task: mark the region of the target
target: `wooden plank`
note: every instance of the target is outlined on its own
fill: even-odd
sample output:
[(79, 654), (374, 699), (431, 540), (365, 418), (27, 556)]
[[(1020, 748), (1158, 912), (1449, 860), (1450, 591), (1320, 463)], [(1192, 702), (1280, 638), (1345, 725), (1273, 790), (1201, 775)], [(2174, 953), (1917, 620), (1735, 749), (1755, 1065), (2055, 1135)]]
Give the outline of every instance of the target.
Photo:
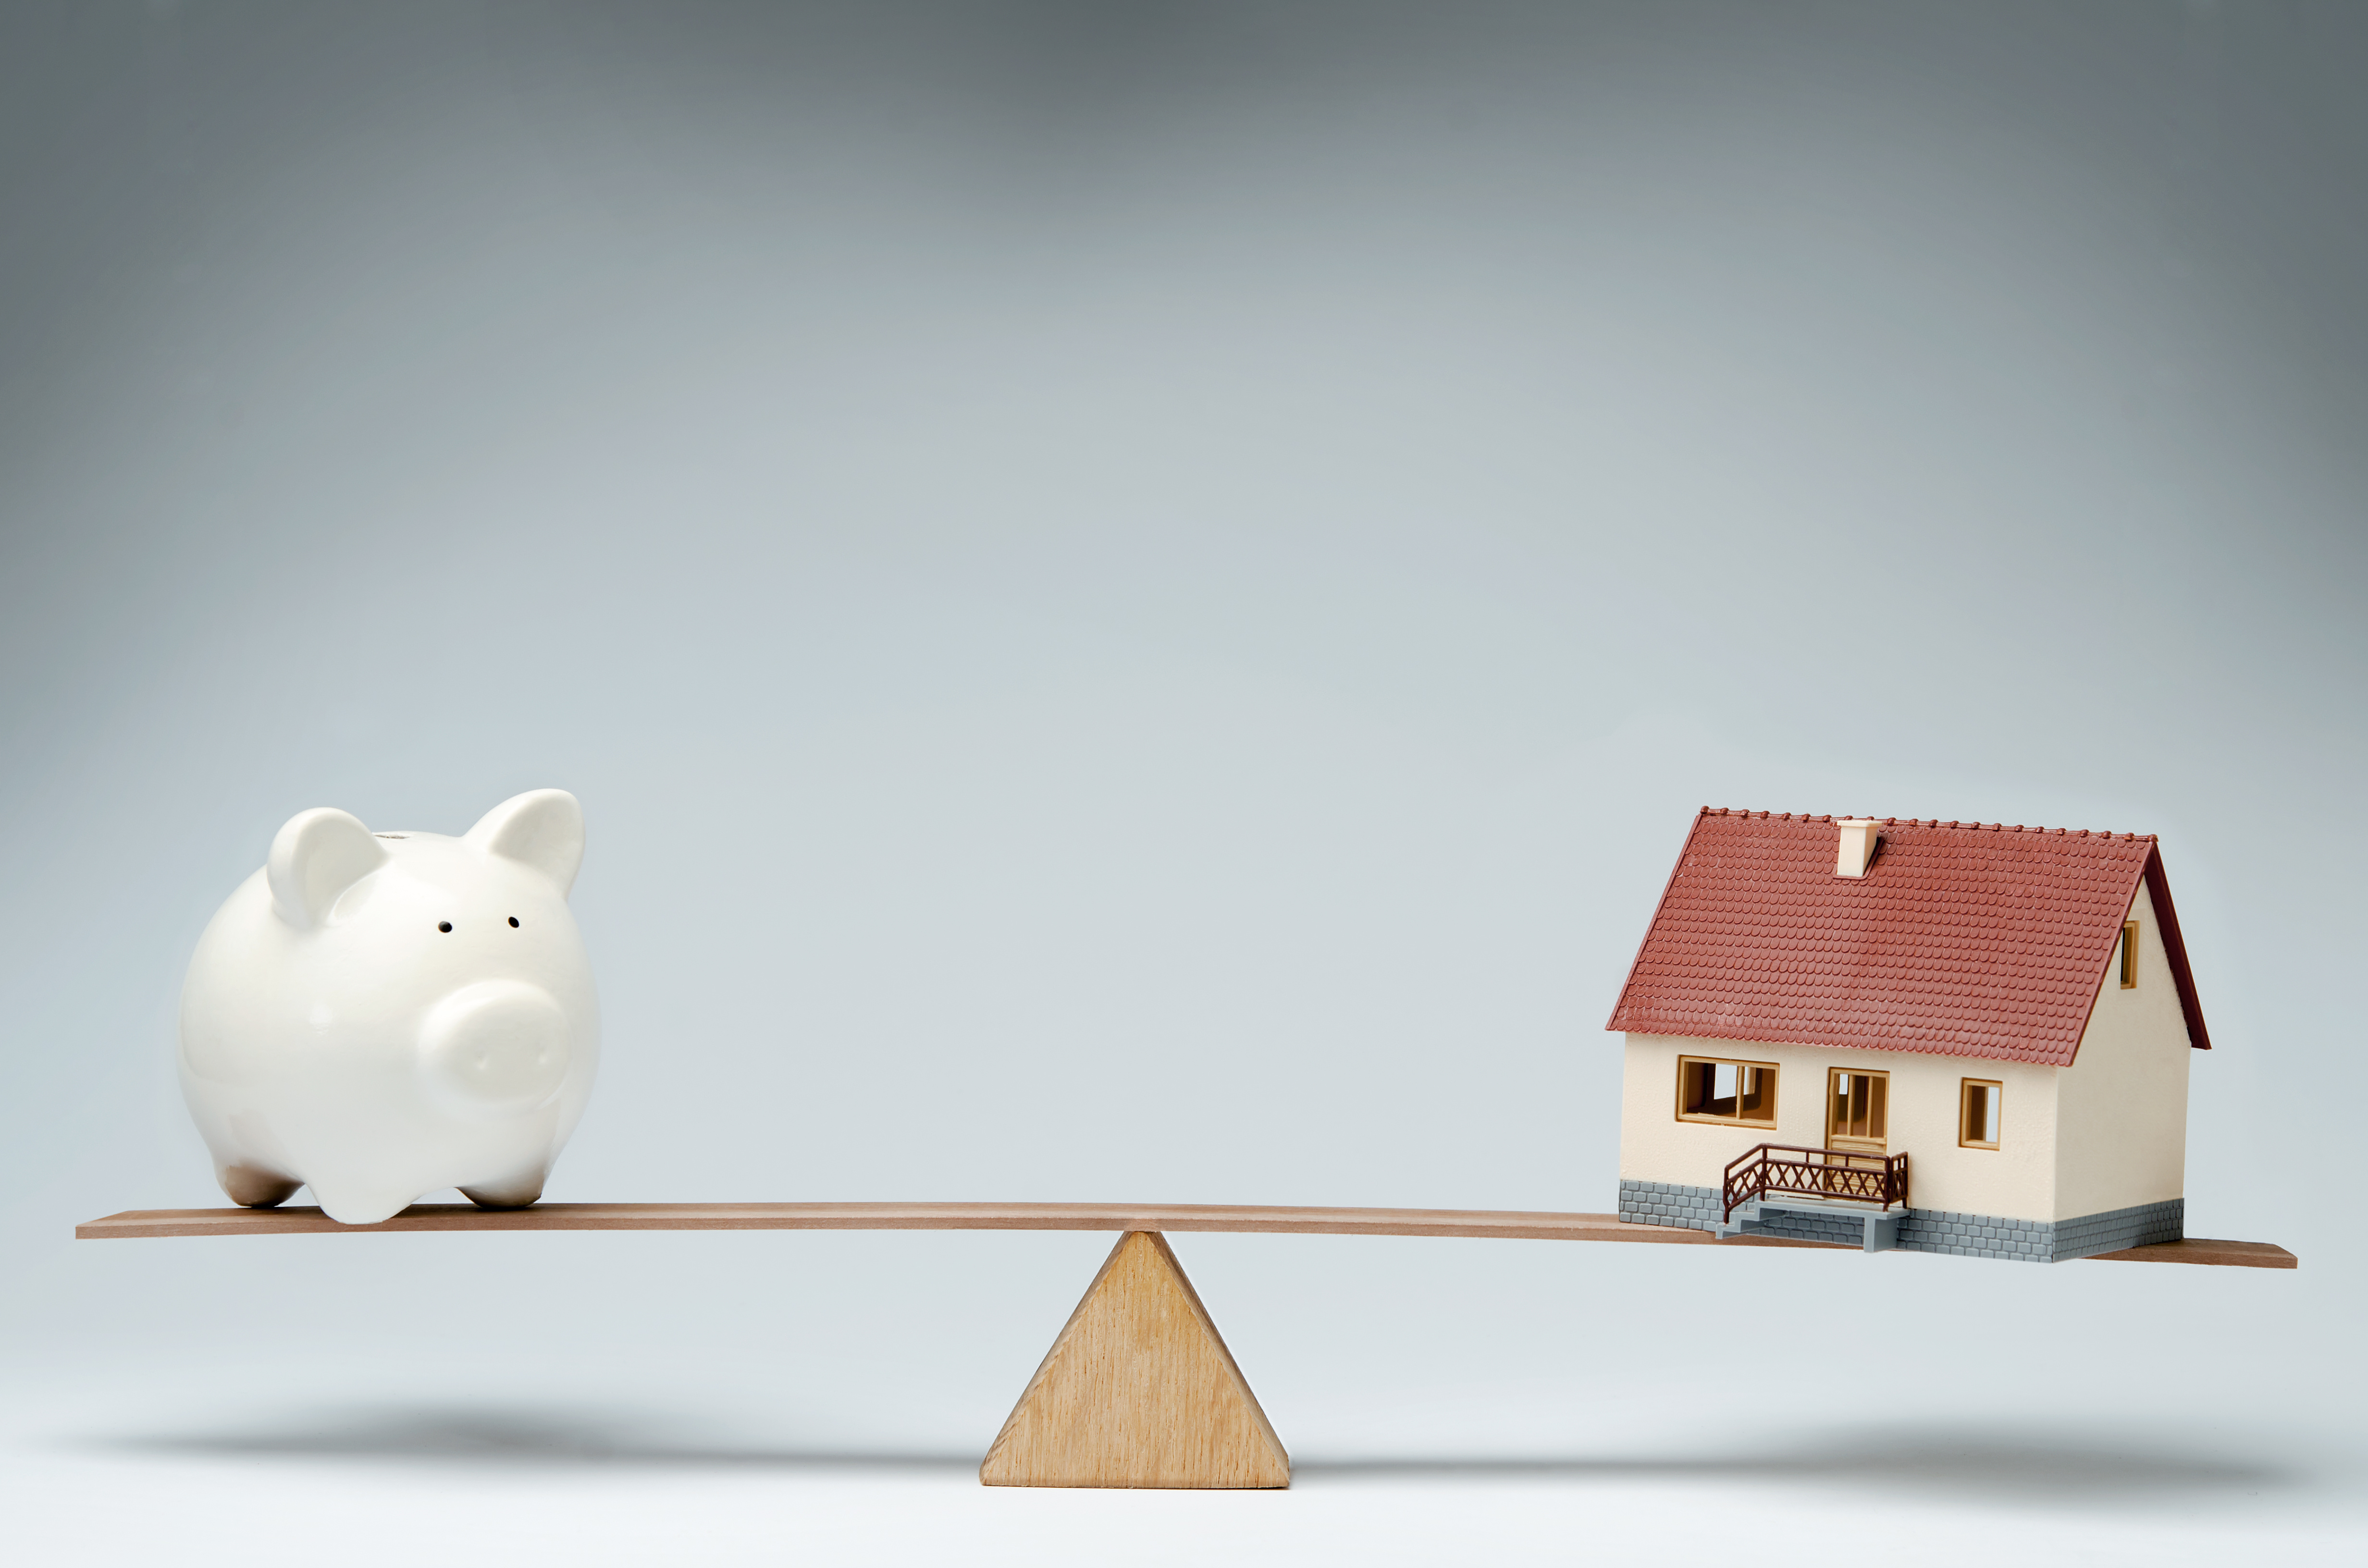
[(980, 1467), (985, 1485), (1228, 1489), (1288, 1487), (1289, 1457), (1167, 1242), (1156, 1233), (1131, 1232), (1121, 1236), (1018, 1402)]
[(2176, 1242), (2152, 1244), (2092, 1256), (2090, 1260), (2145, 1262), (2290, 1269), (2298, 1267), (2297, 1256), (2281, 1246), (2265, 1243), (2191, 1238)]
[[(1722, 1245), (1729, 1247), (1793, 1246), (1859, 1250), (1756, 1234), (1720, 1242), (1706, 1232), (1622, 1222), (1611, 1214), (1567, 1212), (1214, 1205), (901, 1203), (593, 1204), (544, 1202), (524, 1210), (486, 1210), (464, 1204), (420, 1204), (376, 1225), (343, 1226), (311, 1206), (260, 1210), (232, 1208), (124, 1211), (76, 1226), (77, 1239), (473, 1231), (647, 1230), (989, 1230), (1207, 1232), (1462, 1237)], [(2294, 1255), (2270, 1244), (2195, 1240), (2100, 1255), (2111, 1260), (2294, 1268)]]
[[(1707, 1232), (1626, 1223), (1607, 1214), (1216, 1205), (908, 1203), (587, 1204), (546, 1202), (524, 1210), (486, 1210), (464, 1204), (417, 1204), (379, 1225), (340, 1225), (312, 1206), (256, 1210), (234, 1208), (127, 1211), (76, 1226), (78, 1239), (454, 1231), (662, 1230), (995, 1230), (1215, 1232), (1482, 1237), (1630, 1242), (1664, 1244), (1718, 1244)], [(1771, 1238), (1737, 1238), (1740, 1244), (1815, 1245)]]

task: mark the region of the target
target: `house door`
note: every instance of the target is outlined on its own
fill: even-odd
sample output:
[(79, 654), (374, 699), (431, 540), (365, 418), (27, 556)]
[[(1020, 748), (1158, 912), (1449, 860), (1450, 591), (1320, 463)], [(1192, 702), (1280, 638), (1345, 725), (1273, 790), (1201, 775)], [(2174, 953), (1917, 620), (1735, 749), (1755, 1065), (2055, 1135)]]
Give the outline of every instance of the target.
[(1886, 1153), (1887, 1073), (1855, 1073), (1835, 1068), (1829, 1075), (1827, 1148), (1831, 1150), (1880, 1154)]

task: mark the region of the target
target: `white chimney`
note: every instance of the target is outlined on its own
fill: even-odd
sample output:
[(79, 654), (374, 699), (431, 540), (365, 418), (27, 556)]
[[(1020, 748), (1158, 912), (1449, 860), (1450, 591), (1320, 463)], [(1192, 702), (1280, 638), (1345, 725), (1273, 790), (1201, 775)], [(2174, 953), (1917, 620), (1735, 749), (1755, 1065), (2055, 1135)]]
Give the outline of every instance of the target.
[(1839, 819), (1839, 836), (1835, 874), (1840, 877), (1857, 879), (1864, 876), (1876, 847), (1879, 824), (1874, 819)]

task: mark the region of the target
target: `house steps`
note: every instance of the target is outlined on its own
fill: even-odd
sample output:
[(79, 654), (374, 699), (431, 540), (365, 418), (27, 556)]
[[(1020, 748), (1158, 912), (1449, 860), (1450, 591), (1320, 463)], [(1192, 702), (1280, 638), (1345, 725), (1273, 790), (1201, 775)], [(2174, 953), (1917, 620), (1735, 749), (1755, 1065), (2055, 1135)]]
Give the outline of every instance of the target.
[(1873, 1204), (1771, 1193), (1765, 1194), (1736, 1205), (1727, 1218), (1713, 1228), (1713, 1233), (1722, 1241), (1736, 1236), (1766, 1233), (1769, 1214), (1789, 1213), (1859, 1221), (1863, 1250), (1869, 1253), (1896, 1249), (1900, 1227), (1907, 1213), (1904, 1204), (1886, 1209)]

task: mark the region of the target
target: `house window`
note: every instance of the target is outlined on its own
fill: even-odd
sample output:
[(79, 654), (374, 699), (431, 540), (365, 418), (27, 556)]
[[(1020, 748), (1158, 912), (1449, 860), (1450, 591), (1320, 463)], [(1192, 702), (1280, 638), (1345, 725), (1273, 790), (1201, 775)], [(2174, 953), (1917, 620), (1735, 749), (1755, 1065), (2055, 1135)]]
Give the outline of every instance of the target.
[(1679, 1065), (1678, 1116), (1679, 1119), (1772, 1127), (1776, 1118), (1777, 1067), (1773, 1064), (1681, 1057)]
[(1967, 1079), (1961, 1081), (1961, 1147), (1995, 1150), (1998, 1147), (2002, 1085), (1998, 1082)]
[(2119, 951), (2119, 972), (2121, 988), (2127, 989), (2136, 988), (2137, 981), (2137, 958), (2139, 926), (2136, 922), (2124, 923)]

